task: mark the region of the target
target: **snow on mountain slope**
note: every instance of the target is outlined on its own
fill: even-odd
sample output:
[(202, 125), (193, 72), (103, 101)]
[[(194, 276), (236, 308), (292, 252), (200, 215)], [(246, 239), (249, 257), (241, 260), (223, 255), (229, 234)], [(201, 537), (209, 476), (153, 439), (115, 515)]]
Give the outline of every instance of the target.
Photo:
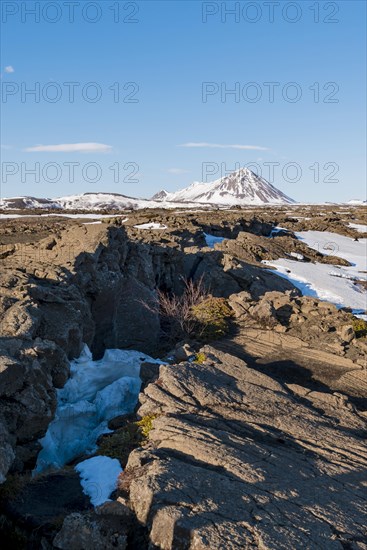
[(195, 182), (185, 189), (172, 193), (162, 191), (152, 197), (155, 200), (160, 200), (163, 202), (191, 202), (224, 205), (246, 205), (281, 204), (294, 203), (295, 201), (270, 184), (263, 178), (257, 175), (247, 168), (243, 168), (229, 175), (215, 181), (206, 183)]
[(37, 198), (24, 196), (26, 197), (20, 197), (6, 198), (0, 199), (0, 208), (7, 210), (28, 209), (42, 208), (46, 209), (51, 208), (62, 208), (57, 199)]
[(116, 210), (135, 209), (159, 206), (157, 203), (144, 199), (138, 199), (115, 193), (85, 193), (83, 194), (73, 195), (52, 199), (40, 199), (32, 197), (26, 197), (4, 198), (0, 200), (0, 208), (4, 210), (20, 210), (43, 209), (72, 210), (86, 210), (91, 211), (106, 210)]
[(353, 205), (363, 205), (367, 204), (367, 202), (366, 200), (358, 199), (351, 199), (353, 200), (349, 200), (346, 204)]
[[(4, 198), (0, 200), (0, 210), (20, 210), (25, 211), (35, 209), (50, 209), (60, 211), (80, 210), (87, 211), (96, 211), (106, 210), (113, 211), (134, 210), (146, 208), (171, 208), (182, 207), (182, 204), (174, 202), (164, 203), (160, 201), (135, 198), (115, 193), (85, 193), (83, 194), (73, 195), (52, 199), (38, 199), (30, 197)], [(185, 207), (195, 207), (197, 203), (185, 203)]]
[(113, 210), (129, 209), (144, 208), (149, 201), (145, 199), (138, 199), (120, 194), (114, 193), (83, 193), (85, 194), (67, 196), (56, 199), (63, 209), (92, 210), (115, 209)]

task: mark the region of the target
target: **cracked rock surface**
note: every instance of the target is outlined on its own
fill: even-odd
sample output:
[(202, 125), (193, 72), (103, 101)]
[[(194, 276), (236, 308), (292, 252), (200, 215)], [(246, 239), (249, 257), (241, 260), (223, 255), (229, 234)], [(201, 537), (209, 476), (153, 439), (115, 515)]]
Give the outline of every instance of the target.
[[(336, 259), (316, 252), (294, 238), (293, 231), (308, 229), (330, 229), (354, 238), (362, 236), (348, 222), (366, 223), (359, 208), (339, 214), (326, 207), (316, 215), (302, 207), (287, 208), (274, 211), (178, 212), (130, 212), (127, 220), (108, 220), (92, 225), (84, 221), (45, 218), (12, 220), (0, 223), (0, 482), (5, 490), (0, 510), (25, 536), (29, 548), (101, 549), (118, 547), (130, 550), (324, 549), (367, 550), (365, 529), (367, 496), (365, 431), (367, 418), (366, 336), (357, 332), (355, 321), (348, 310), (338, 310), (331, 304), (301, 295), (293, 285), (260, 263), (262, 259), (274, 259), (296, 251), (310, 261), (333, 263)], [(233, 312), (226, 336), (201, 349), (198, 364), (199, 341), (180, 341), (173, 356), (179, 365), (145, 365), (142, 377), (145, 388), (137, 414), (153, 421), (146, 443), (132, 452), (113, 501), (93, 511), (82, 493), (71, 463), (61, 472), (30, 481), (27, 477), (34, 466), (42, 437), (55, 413), (57, 389), (63, 387), (69, 375), (69, 363), (87, 342), (96, 359), (108, 348), (139, 349), (160, 358), (164, 340), (157, 311), (148, 311), (144, 304), (155, 300), (157, 289), (180, 294), (184, 278), (199, 281), (202, 275), (214, 296), (226, 298)], [(141, 230), (134, 225), (155, 221), (168, 227), (163, 231)], [(213, 248), (207, 248), (204, 233), (227, 238)], [(268, 239), (275, 224), (288, 229), (283, 235)], [(114, 419), (116, 436), (122, 419)]]
[(151, 543), (162, 549), (229, 549), (250, 548), (273, 549), (306, 548), (319, 549), (366, 548), (367, 500), (365, 469), (367, 464), (367, 451), (363, 438), (366, 426), (366, 417), (356, 411), (345, 396), (290, 387), (261, 372), (248, 367), (245, 362), (234, 356), (207, 346), (200, 350), (207, 356), (204, 364), (188, 363), (161, 367), (158, 380), (148, 386), (140, 398), (139, 415), (155, 415), (148, 445), (132, 452), (121, 484), (129, 487), (130, 505), (140, 522), (149, 527)]
[(176, 241), (183, 240), (180, 235), (166, 235), (165, 243), (157, 244), (145, 233), (140, 240), (134, 240), (125, 228), (111, 225), (55, 224), (53, 233), (46, 238), (44, 234), (50, 222), (40, 222), (40, 226), (29, 224), (36, 234), (22, 232), (25, 222), (21, 222), (21, 227), (15, 235), (30, 235), (27, 243), (5, 244), (2, 250), (10, 250), (10, 254), (1, 259), (0, 290), (0, 483), (4, 482), (8, 472), (33, 468), (40, 445), (38, 441), (45, 433), (56, 409), (56, 389), (64, 386), (69, 374), (68, 359), (78, 357), (85, 342), (89, 346), (96, 358), (102, 357), (104, 350), (110, 348), (136, 349), (154, 355), (159, 343), (160, 327), (158, 313), (143, 304), (155, 304), (155, 289), (159, 287), (179, 292), (183, 284), (182, 277), (190, 277), (197, 280), (203, 273), (218, 296), (227, 296), (242, 289), (248, 289), (255, 297), (274, 287), (278, 290), (293, 289), (293, 284), (278, 277), (268, 270), (242, 262), (235, 268), (226, 271), (227, 257), (223, 252), (206, 249), (202, 252), (196, 247), (179, 249)]

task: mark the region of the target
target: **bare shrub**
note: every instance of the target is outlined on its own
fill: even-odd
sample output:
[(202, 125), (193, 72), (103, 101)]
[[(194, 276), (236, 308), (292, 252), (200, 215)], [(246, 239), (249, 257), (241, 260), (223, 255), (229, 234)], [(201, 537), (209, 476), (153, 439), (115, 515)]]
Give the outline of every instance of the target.
[(182, 295), (177, 295), (159, 290), (157, 292), (157, 301), (153, 306), (144, 302), (143, 305), (149, 310), (159, 314), (163, 333), (170, 343), (189, 337), (194, 337), (197, 339), (209, 340), (222, 335), (226, 332), (226, 320), (234, 313), (223, 303), (227, 301), (222, 298), (213, 298), (208, 289), (204, 286), (203, 275), (198, 281), (184, 280), (185, 287)]
[(204, 284), (202, 276), (197, 282), (191, 280), (184, 280), (184, 290), (182, 294), (178, 295), (158, 290), (157, 295), (157, 300), (156, 309), (160, 315), (163, 332), (172, 340), (176, 340), (187, 336), (191, 337), (197, 329), (198, 322), (193, 315), (192, 310), (193, 306), (198, 304), (208, 297), (209, 293)]

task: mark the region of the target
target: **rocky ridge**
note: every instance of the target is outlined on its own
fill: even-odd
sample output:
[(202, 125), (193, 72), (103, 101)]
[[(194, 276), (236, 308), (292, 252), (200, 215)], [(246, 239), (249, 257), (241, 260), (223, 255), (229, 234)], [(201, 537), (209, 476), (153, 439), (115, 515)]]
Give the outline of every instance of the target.
[[(154, 416), (148, 442), (131, 453), (114, 501), (97, 510), (85, 509), (81, 499), (74, 508), (66, 505), (61, 523), (45, 528), (41, 513), (34, 523), (24, 523), (25, 502), (34, 502), (34, 494), (52, 487), (52, 478), (29, 482), (29, 497), (21, 489), (19, 501), (7, 503), (6, 512), (26, 529), (36, 529), (40, 537), (33, 543), (52, 548), (114, 548), (117, 540), (120, 548), (300, 548), (364, 548), (363, 486), (362, 473), (366, 458), (362, 435), (366, 425), (366, 338), (357, 336), (352, 315), (324, 302), (300, 296), (299, 290), (258, 263), (263, 259), (280, 257), (300, 245), (290, 234), (268, 239), (274, 222), (270, 216), (235, 214), (196, 215), (164, 214), (141, 213), (131, 217), (126, 225), (119, 219), (88, 225), (75, 220), (15, 221), (0, 229), (2, 260), (0, 307), (1, 336), (0, 343), (0, 438), (2, 479), (31, 470), (39, 448), (39, 442), (54, 414), (57, 388), (64, 386), (69, 372), (68, 359), (78, 356), (84, 341), (98, 358), (107, 347), (138, 349), (156, 356), (163, 351), (158, 314), (147, 311), (142, 302), (154, 300), (156, 287), (179, 293), (182, 289), (182, 276), (197, 280), (203, 275), (215, 295), (225, 297), (234, 313), (231, 331), (225, 338), (204, 348), (194, 341), (173, 351), (173, 365), (153, 369), (143, 377), (148, 385), (140, 397), (139, 417)], [(212, 249), (206, 247), (203, 231), (231, 238)], [(169, 228), (161, 232), (138, 229), (134, 225), (158, 220)], [(304, 246), (302, 252), (311, 261), (322, 256)]]
[[(55, 388), (63, 387), (68, 375), (68, 358), (78, 357), (84, 343), (88, 344), (96, 357), (101, 357), (105, 348), (119, 348), (136, 349), (151, 354), (156, 352), (159, 336), (159, 321), (157, 313), (149, 312), (142, 302), (154, 302), (154, 288), (159, 287), (179, 292), (183, 284), (181, 276), (200, 277), (202, 273), (208, 273), (208, 284), (215, 289), (218, 295), (228, 295), (245, 288), (251, 290), (255, 296), (273, 286), (283, 290), (292, 288), (291, 284), (280, 279), (267, 270), (250, 266), (238, 266), (235, 278), (225, 270), (226, 255), (216, 251), (199, 252), (189, 247), (181, 251), (173, 241), (169, 247), (130, 239), (124, 228), (104, 224), (100, 225), (73, 225), (25, 247), (12, 246), (10, 254), (3, 259), (0, 295), (2, 404), (0, 411), (3, 427), (3, 477), (10, 466), (22, 469), (22, 464), (33, 460), (38, 448), (37, 441), (47, 428), (55, 408)], [(29, 422), (21, 426), (26, 411)]]

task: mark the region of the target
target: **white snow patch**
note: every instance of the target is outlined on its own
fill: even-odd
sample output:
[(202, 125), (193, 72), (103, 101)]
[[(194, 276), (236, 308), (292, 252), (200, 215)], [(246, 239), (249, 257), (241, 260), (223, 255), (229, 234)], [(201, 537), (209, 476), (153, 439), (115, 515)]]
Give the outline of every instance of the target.
[(356, 199), (351, 199), (353, 200), (349, 200), (346, 204), (353, 205), (362, 205), (366, 204), (367, 201), (366, 200)]
[(80, 474), (81, 480), (81, 484), (83, 488), (83, 492), (90, 497), (91, 502), (94, 506), (98, 506), (109, 500), (110, 495), (117, 487), (117, 483), (118, 477), (122, 470), (120, 463), (117, 459), (113, 459), (105, 456), (96, 456), (81, 462), (74, 469)]
[(277, 227), (273, 227), (270, 234), (270, 237), (272, 237), (276, 235), (280, 232), (284, 232), (289, 233), (289, 229), (279, 226), (275, 226)]
[(167, 226), (159, 223), (146, 223), (144, 224), (134, 225), (135, 228), (146, 230), (152, 229), (156, 230), (157, 229), (167, 229)]
[(352, 228), (357, 230), (359, 232), (363, 233), (367, 232), (367, 225), (351, 223), (349, 223), (348, 226)]
[(302, 254), (294, 252), (291, 252), (289, 255), (294, 258), (301, 261), (304, 260), (304, 256)]
[(367, 280), (367, 260), (366, 256), (367, 244), (367, 239), (361, 239), (357, 242), (348, 237), (329, 232), (308, 231), (296, 233), (296, 236), (312, 248), (324, 253), (343, 258), (349, 261), (352, 265), (348, 267), (316, 263), (295, 261), (288, 259), (281, 259), (269, 261), (263, 261), (264, 264), (276, 267), (277, 274), (289, 280), (306, 295), (315, 297), (333, 303), (339, 307), (351, 307), (360, 317), (367, 309), (367, 293), (360, 285), (354, 284), (354, 280)]
[(211, 248), (214, 248), (215, 243), (219, 243), (223, 242), (224, 238), (225, 237), (219, 237), (209, 234), (204, 233), (205, 238), (207, 246)]
[(57, 391), (57, 407), (54, 420), (50, 424), (45, 436), (41, 439), (42, 449), (39, 453), (35, 472), (40, 472), (52, 467), (59, 468), (79, 456), (96, 451), (96, 441), (101, 434), (109, 432), (108, 421), (119, 415), (132, 412), (136, 404), (141, 385), (141, 381), (139, 377), (141, 363), (145, 361), (161, 363), (144, 354), (137, 351), (113, 350), (107, 350), (101, 360), (93, 361), (91, 353), (86, 345), (81, 356), (71, 362), (71, 376), (63, 388)]
[(357, 269), (365, 271), (367, 270), (367, 239), (361, 239), (357, 241), (350, 237), (331, 232), (313, 231), (304, 231), (302, 232), (296, 232), (295, 235), (311, 248), (317, 250), (321, 253), (335, 256), (346, 259)]

